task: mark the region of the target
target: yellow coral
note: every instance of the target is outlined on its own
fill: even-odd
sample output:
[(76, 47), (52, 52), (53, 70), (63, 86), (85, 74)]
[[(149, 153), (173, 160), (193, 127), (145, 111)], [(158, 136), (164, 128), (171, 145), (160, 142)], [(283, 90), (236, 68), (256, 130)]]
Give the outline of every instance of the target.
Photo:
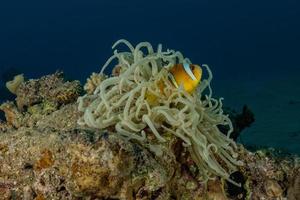
[(100, 85), (100, 84), (105, 78), (106, 77), (102, 75), (104, 74), (93, 73), (92, 74), (87, 80), (86, 84), (84, 85), (84, 89), (88, 94), (92, 94), (95, 90), (98, 85)]
[(24, 82), (24, 75), (22, 74), (18, 74), (20, 75), (16, 75), (13, 80), (7, 82), (6, 85), (7, 88), (11, 93), (16, 94), (17, 90), (22, 83)]

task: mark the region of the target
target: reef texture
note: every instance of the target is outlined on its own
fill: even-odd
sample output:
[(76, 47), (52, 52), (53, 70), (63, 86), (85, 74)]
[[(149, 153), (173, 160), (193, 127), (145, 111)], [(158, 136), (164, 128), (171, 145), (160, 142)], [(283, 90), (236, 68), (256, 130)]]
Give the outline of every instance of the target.
[(81, 89), (79, 81), (65, 82), (63, 78), (63, 72), (57, 72), (51, 75), (45, 76), (37, 80), (33, 79), (22, 83), (18, 88), (16, 92), (17, 97), (16, 100), (16, 104), (19, 110), (23, 110), (31, 106), (42, 102), (45, 104), (50, 104), (56, 108), (63, 104), (69, 103), (77, 99), (80, 94)]
[(114, 133), (114, 129), (103, 131), (78, 126), (77, 121), (80, 116), (76, 100), (81, 90), (79, 82), (64, 82), (61, 73), (57, 73), (38, 79), (25, 82), (18, 88), (16, 102), (7, 102), (1, 105), (1, 109), (5, 114), (6, 120), (0, 123), (0, 199), (21, 199), (25, 200), (68, 199), (113, 199), (128, 200), (132, 199), (143, 200), (151, 199), (162, 200), (174, 199), (183, 200), (206, 200), (245, 199), (258, 200), (262, 199), (271, 200), (279, 199), (300, 200), (300, 171), (298, 158), (291, 156), (281, 157), (275, 156), (274, 150), (262, 150), (255, 152), (249, 152), (242, 145), (238, 146), (239, 159), (244, 162), (244, 166), (239, 166), (238, 171), (232, 174), (230, 178), (243, 186), (238, 187), (222, 179), (209, 180), (206, 184), (199, 182), (199, 172), (189, 153), (178, 138), (174, 138), (167, 146), (154, 145), (146, 147), (123, 138)]

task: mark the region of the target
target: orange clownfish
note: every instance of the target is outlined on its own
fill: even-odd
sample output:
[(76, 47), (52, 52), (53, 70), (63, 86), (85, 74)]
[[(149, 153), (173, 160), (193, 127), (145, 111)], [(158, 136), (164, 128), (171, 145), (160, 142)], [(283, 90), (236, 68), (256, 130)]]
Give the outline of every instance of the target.
[(169, 72), (168, 77), (168, 78), (174, 86), (178, 88), (181, 84), (183, 87), (183, 89), (190, 93), (192, 93), (196, 88), (200, 82), (202, 75), (202, 70), (200, 66), (199, 65), (189, 64), (185, 62), (182, 64), (177, 64), (172, 67)]
[[(184, 63), (182, 64), (176, 64), (169, 70), (168, 74), (168, 78), (172, 85), (177, 88), (180, 86), (182, 86), (184, 90), (188, 92), (188, 93), (192, 93), (196, 88), (200, 82), (202, 75), (202, 70), (200, 66), (192, 64)], [(146, 93), (146, 98), (147, 102), (151, 105), (156, 105), (160, 103), (157, 100), (158, 96), (154, 95), (152, 92), (148, 91)], [(158, 84), (161, 94), (165, 94), (164, 91), (165, 84), (163, 81), (159, 81)]]

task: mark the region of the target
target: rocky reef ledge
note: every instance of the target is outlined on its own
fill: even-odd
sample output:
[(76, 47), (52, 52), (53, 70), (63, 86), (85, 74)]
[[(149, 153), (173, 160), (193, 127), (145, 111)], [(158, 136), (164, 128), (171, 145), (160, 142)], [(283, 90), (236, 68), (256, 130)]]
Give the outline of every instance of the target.
[(249, 199), (254, 200), (267, 199), (272, 200), (277, 199), (300, 200), (300, 179), (299, 158), (290, 155), (284, 156), (278, 156), (275, 150), (264, 149), (254, 152), (247, 151), (242, 145), (238, 146), (239, 157), (244, 163), (235, 173), (231, 174), (231, 179), (241, 184), (240, 188), (224, 180), (217, 178), (209, 181), (205, 184), (201, 182), (198, 171), (191, 157), (177, 137), (168, 144), (168, 147), (152, 146), (146, 147), (118, 136), (114, 129), (103, 131), (78, 126), (77, 121), (80, 115), (76, 101), (82, 91), (79, 81), (64, 81), (62, 72), (35, 79), (20, 83), (15, 92), (16, 96), (15, 101), (3, 103), (0, 108), (5, 117), (0, 123), (0, 199), (44, 200), (49, 199), (101, 199), (140, 200), (155, 199), (166, 200), (170, 199), (187, 200), (194, 199), (198, 200)]

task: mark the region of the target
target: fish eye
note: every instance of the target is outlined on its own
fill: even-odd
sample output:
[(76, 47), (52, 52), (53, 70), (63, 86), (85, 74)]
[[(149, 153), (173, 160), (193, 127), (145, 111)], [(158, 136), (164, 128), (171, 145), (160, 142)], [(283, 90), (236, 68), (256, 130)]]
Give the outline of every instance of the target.
[(162, 59), (161, 61), (163, 66), (165, 66), (169, 64), (170, 62), (167, 60)]
[(190, 65), (191, 70), (194, 70), (195, 68), (195, 66), (194, 65)]

